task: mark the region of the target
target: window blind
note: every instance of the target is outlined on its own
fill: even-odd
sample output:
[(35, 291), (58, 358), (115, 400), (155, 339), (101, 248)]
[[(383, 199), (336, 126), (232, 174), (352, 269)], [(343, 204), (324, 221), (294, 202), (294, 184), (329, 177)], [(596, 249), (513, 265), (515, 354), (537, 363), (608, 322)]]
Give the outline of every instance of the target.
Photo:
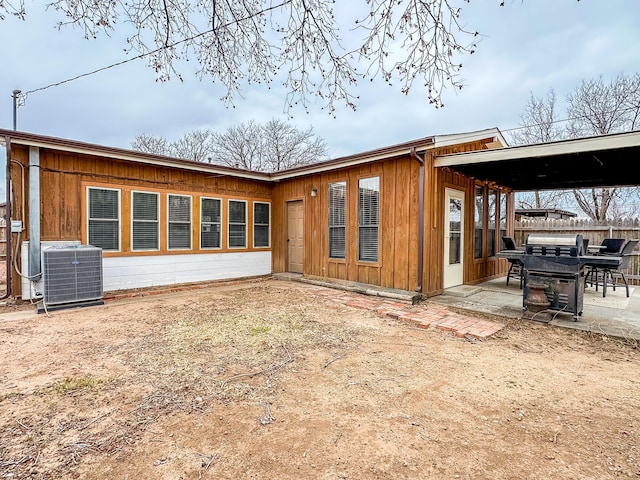
[(182, 195), (168, 195), (168, 249), (191, 249), (191, 197)]
[(379, 177), (373, 177), (359, 180), (358, 199), (358, 215), (359, 229), (358, 233), (359, 253), (359, 260), (364, 261), (378, 262), (379, 228), (379, 200), (380, 194)]
[(221, 248), (221, 199), (205, 198), (201, 198), (201, 248)]
[(120, 233), (120, 191), (111, 189), (88, 188), (89, 217), (88, 222), (88, 238), (89, 244), (101, 248), (106, 251), (120, 251), (120, 243), (119, 239)]
[(329, 223), (329, 258), (344, 259), (346, 256), (346, 182), (329, 183), (329, 205), (328, 209)]
[(246, 247), (246, 202), (240, 201), (229, 200), (229, 238), (228, 240), (230, 248)]
[(159, 250), (159, 195), (156, 193), (142, 192), (132, 192), (132, 250)]
[(270, 247), (270, 203), (254, 202), (254, 247)]

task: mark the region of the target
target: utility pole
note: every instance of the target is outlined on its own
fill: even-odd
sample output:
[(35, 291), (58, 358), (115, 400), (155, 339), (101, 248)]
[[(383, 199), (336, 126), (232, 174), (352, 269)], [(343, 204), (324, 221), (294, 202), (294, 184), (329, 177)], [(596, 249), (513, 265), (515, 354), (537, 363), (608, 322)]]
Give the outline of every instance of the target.
[(13, 121), (13, 131), (17, 130), (17, 115), (18, 101), (18, 97), (21, 93), (21, 90), (13, 90)]

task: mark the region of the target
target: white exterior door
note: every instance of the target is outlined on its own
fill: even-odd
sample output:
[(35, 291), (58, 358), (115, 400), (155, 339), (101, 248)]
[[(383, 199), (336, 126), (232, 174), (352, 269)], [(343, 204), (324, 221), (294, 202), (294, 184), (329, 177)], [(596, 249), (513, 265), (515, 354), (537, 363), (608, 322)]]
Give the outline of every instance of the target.
[(464, 278), (463, 262), (464, 228), (464, 192), (457, 190), (447, 188), (445, 190), (444, 227), (444, 259), (443, 288), (447, 288), (463, 284)]

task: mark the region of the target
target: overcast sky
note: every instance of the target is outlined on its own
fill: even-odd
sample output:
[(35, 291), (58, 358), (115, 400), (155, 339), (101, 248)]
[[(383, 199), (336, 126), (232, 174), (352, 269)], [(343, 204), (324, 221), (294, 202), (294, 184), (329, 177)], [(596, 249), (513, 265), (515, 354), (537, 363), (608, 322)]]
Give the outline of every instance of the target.
[[(381, 81), (366, 84), (356, 90), (360, 98), (356, 112), (345, 107), (336, 109), (336, 118), (312, 104), (309, 114), (295, 109), (291, 120), (283, 111), (285, 91), (255, 87), (243, 91), (244, 98), (236, 98), (235, 108), (228, 108), (219, 99), (224, 90), (209, 80), (199, 80), (185, 70), (183, 82), (156, 83), (154, 72), (139, 60), (70, 82), (32, 93), (18, 110), (18, 130), (129, 149), (137, 134), (144, 133), (175, 140), (187, 132), (207, 128), (222, 132), (230, 126), (253, 120), (260, 123), (276, 118), (295, 124), (300, 129), (314, 128), (316, 134), (325, 139), (332, 157), (343, 156), (431, 135), (453, 133), (496, 127), (506, 131), (517, 126), (530, 93), (542, 97), (551, 87), (556, 90), (562, 118), (564, 96), (586, 79), (602, 76), (607, 80), (621, 73), (630, 75), (640, 71), (640, 27), (640, 0), (507, 0), (502, 8), (499, 0), (472, 0), (469, 5), (461, 0), (463, 23), (484, 35), (475, 54), (464, 58), (461, 76), (466, 86), (460, 91), (446, 90), (442, 96), (445, 107), (436, 110), (427, 103), (425, 93), (417, 85), (409, 95), (401, 94), (399, 86), (388, 86)], [(4, 46), (0, 82), (0, 122), (0, 128), (13, 129), (12, 91), (17, 88), (24, 92), (38, 89), (127, 59), (120, 34), (86, 41), (78, 29), (56, 30), (56, 14), (43, 12), (42, 1), (27, 1), (27, 18), (24, 22), (10, 17), (0, 22), (0, 42)], [(2, 179), (0, 194), (4, 199), (4, 183)]]

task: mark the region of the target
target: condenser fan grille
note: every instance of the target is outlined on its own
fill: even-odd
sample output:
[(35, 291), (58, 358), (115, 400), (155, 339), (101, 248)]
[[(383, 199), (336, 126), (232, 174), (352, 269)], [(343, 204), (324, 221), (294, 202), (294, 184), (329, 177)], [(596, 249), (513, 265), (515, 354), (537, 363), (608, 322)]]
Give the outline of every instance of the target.
[(101, 299), (103, 295), (102, 249), (89, 245), (83, 245), (75, 247), (52, 247), (43, 250), (43, 265), (44, 299), (47, 305), (55, 305), (76, 302), (82, 302)]

